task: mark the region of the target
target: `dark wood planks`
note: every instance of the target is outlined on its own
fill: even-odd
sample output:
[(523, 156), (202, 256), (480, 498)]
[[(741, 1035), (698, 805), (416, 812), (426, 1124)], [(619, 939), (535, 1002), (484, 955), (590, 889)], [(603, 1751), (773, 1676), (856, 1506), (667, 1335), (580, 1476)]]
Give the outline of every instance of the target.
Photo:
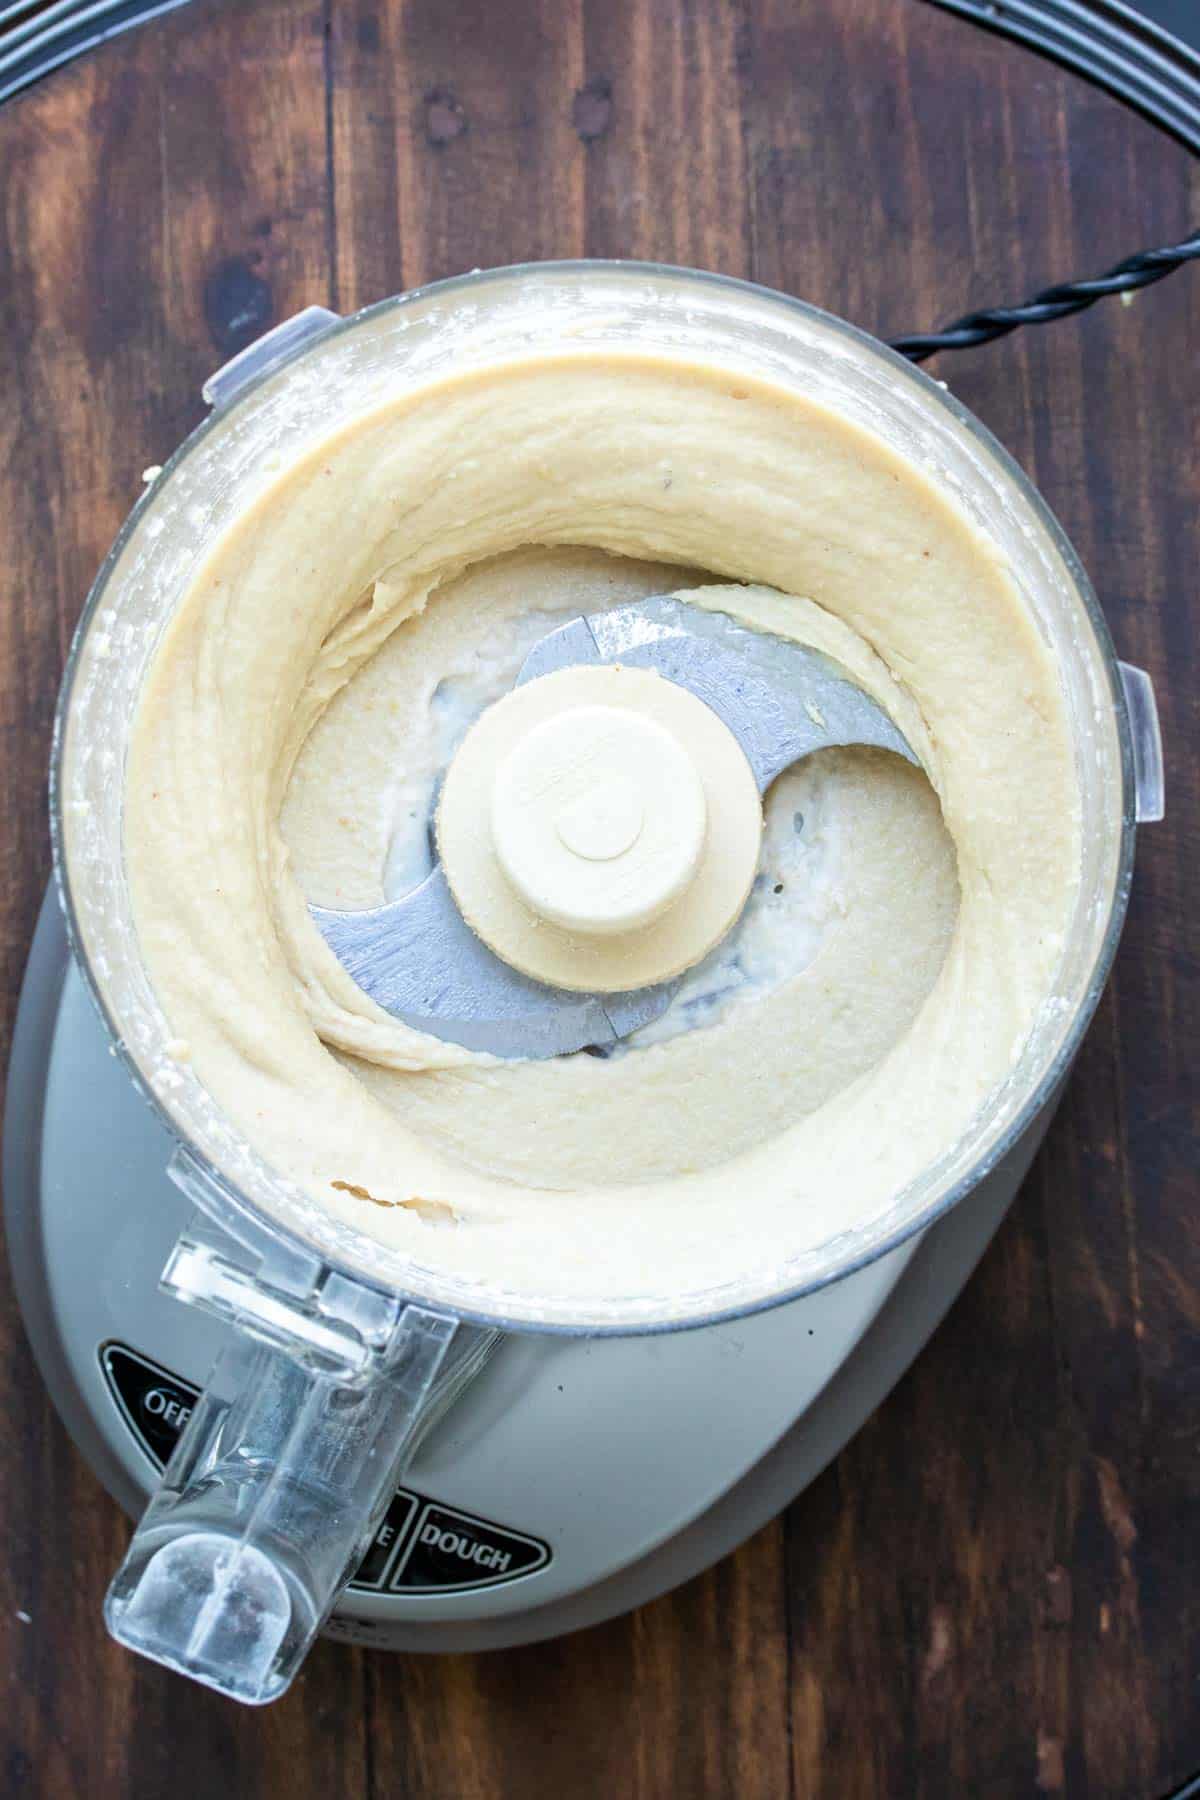
[[(822, 1484), (789, 1512), (798, 1659), (820, 1678), (793, 1684), (797, 1790), (848, 1793), (1052, 1792), (1154, 1795), (1188, 1767), (1179, 1737), (1196, 1650), (1196, 1558), (1183, 1523), (1195, 1498), (1195, 1428), (1182, 1401), (1197, 1369), (1195, 1199), (1195, 946), (1185, 919), (1196, 866), (1194, 647), (1196, 589), (1188, 573), (1198, 479), (1196, 430), (1182, 369), (1198, 323), (1196, 284), (1183, 282), (1151, 304), (1095, 310), (1068, 332), (1028, 333), (938, 368), (1034, 475), (1090, 566), (1122, 652), (1156, 672), (1168, 745), (1171, 825), (1145, 833), (1124, 953), (1048, 1146), (984, 1271), (913, 1375)], [(1195, 177), (1188, 160), (1078, 85), (955, 26), (929, 34), (917, 9), (894, 8), (885, 27), (908, 43), (907, 78), (842, 99), (870, 57), (868, 8), (842, 8), (837, 38), (784, 8), (763, 30), (770, 115), (759, 158), (774, 238), (758, 212), (762, 278), (807, 294), (812, 243), (845, 260), (828, 301), (886, 334), (913, 317), (944, 318), (989, 296), (1019, 296), (1070, 270), (1104, 266), (1132, 242), (1166, 241), (1195, 215)], [(924, 172), (909, 215), (852, 178), (854, 147), (834, 126), (840, 105), (853, 105), (866, 160), (883, 167), (892, 134), (896, 161)], [(782, 180), (815, 142), (833, 200)], [(840, 1551), (814, 1585), (807, 1521), (815, 1510)], [(789, 76), (808, 54), (829, 78), (799, 87)], [(866, 1704), (843, 1679), (849, 1666), (886, 1698)], [(920, 104), (936, 66), (943, 82), (939, 104)], [(907, 1646), (902, 1689), (897, 1688), (896, 1643)], [(866, 243), (877, 260), (849, 260)], [(910, 1471), (909, 1445), (927, 1447)]]
[[(10, 1700), (0, 1734), (8, 1792), (111, 1796), (217, 1792), (427, 1796), (602, 1795), (1157, 1795), (1200, 1764), (1195, 1533), (1200, 1274), (1196, 1255), (1197, 811), (1195, 366), (1200, 285), (1184, 274), (1136, 300), (945, 363), (940, 371), (1031, 471), (1091, 566), (1121, 650), (1155, 672), (1168, 738), (1170, 821), (1145, 837), (1123, 955), (1050, 1138), (1007, 1226), (933, 1346), (832, 1471), (735, 1558), (635, 1616), (558, 1643), (491, 1657), (388, 1658), (322, 1645), (292, 1696), (266, 1714), (244, 1714), (112, 1651), (97, 1612), (125, 1527), (65, 1439), (44, 1398), (11, 1305), (5, 1310), (0, 1641)], [(768, 0), (523, 0), (493, 8), (474, 0), (203, 0), (57, 74), (1, 112), (0, 360), (8, 403), (0, 419), (0, 992), (6, 1033), (47, 861), (42, 792), (54, 688), (85, 587), (140, 481), (198, 418), (200, 380), (265, 325), (314, 300), (348, 310), (390, 291), (477, 265), (577, 254), (647, 256), (754, 276), (888, 332), (924, 324), (1173, 236), (1197, 216), (1196, 176), (1182, 151), (1068, 75), (913, 0), (841, 0), (836, 9)]]
[[(0, 665), (5, 858), (2, 921), (4, 1059), (23, 955), (47, 873), (44, 786), (52, 701), (66, 641), (100, 557), (140, 488), (140, 470), (162, 459), (202, 415), (199, 386), (210, 369), (265, 324), (327, 294), (328, 189), (326, 171), (324, 18), (319, 4), (211, 8), (129, 36), (0, 112), (6, 212), (0, 255), (5, 390)], [(317, 1792), (365, 1791), (362, 1658), (322, 1649), (289, 1710), (248, 1723), (216, 1697), (162, 1680), (152, 1667), (112, 1654), (97, 1604), (127, 1536), (125, 1522), (68, 1443), (46, 1403), (10, 1299), (4, 1314), (3, 1502), (6, 1552), (0, 1572), (0, 1618), (7, 1691), (2, 1791), (55, 1796), (270, 1791), (293, 1757)]]

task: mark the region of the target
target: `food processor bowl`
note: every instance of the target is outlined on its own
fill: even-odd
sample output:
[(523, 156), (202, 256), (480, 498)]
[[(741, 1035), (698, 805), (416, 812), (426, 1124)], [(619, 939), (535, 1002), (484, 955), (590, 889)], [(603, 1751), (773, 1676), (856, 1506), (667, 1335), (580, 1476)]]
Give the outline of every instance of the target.
[[(1152, 691), (1144, 674), (1117, 663), (1094, 593), (1067, 539), (1017, 465), (948, 392), (875, 340), (808, 305), (745, 283), (684, 270), (632, 263), (555, 263), (476, 273), (382, 302), (348, 319), (311, 307), (235, 358), (205, 386), (212, 415), (178, 450), (138, 502), (96, 580), (71, 650), (58, 716), (51, 786), (55, 861), (74, 952), (130, 1076), (179, 1141), (171, 1172), (198, 1209), (163, 1274), (167, 1290), (237, 1326), (153, 1499), (108, 1599), (108, 1624), (122, 1641), (246, 1701), (282, 1693), (372, 1530), (420, 1429), (476, 1369), (501, 1331), (613, 1334), (683, 1329), (772, 1306), (844, 1277), (930, 1225), (1017, 1146), (1052, 1104), (1105, 981), (1124, 917), (1138, 819), (1162, 816), (1161, 761)], [(1075, 751), (1082, 821), (1079, 893), (1056, 976), (1018, 1061), (960, 1138), (873, 1218), (766, 1266), (735, 1267), (718, 1287), (580, 1298), (507, 1290), (419, 1263), (332, 1216), (260, 1157), (214, 1103), (192, 1070), (167, 1055), (170, 1034), (138, 949), (122, 854), (122, 776), (138, 695), (161, 634), (215, 541), (293, 456), (367, 409), (449, 373), (528, 356), (607, 350), (681, 355), (778, 383), (867, 428), (924, 472), (997, 546), (1060, 671)]]

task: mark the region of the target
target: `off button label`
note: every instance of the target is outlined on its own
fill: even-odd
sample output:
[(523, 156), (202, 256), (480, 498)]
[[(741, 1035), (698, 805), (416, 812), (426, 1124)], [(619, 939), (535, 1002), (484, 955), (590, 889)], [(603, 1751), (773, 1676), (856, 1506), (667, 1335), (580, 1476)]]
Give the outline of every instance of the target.
[(392, 1577), (389, 1587), (393, 1592), (453, 1592), (495, 1585), (532, 1573), (546, 1566), (551, 1558), (550, 1547), (541, 1540), (431, 1502), (425, 1504), (412, 1535), (409, 1550)]
[(125, 1345), (110, 1341), (101, 1347), (100, 1364), (119, 1410), (146, 1455), (159, 1471), (166, 1465), (201, 1390)]

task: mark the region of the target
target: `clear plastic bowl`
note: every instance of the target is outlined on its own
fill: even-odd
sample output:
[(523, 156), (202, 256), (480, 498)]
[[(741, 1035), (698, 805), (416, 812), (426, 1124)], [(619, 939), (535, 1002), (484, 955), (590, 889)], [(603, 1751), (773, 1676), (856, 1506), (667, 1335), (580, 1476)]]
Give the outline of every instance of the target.
[[(53, 783), (54, 843), (73, 945), (112, 1034), (133, 1075), (224, 1203), (298, 1239), (345, 1273), (475, 1319), (527, 1330), (630, 1332), (694, 1325), (778, 1303), (838, 1279), (930, 1224), (1003, 1157), (1054, 1092), (1092, 1013), (1115, 950), (1131, 876), (1136, 808), (1130, 725), (1118, 664), (1090, 583), (1060, 528), (1012, 458), (946, 391), (877, 341), (799, 301), (725, 278), (647, 265), (569, 262), (468, 275), (379, 304), (331, 327), (255, 378), (231, 368), (209, 386), (217, 409), (177, 452), (131, 516), (98, 577), (73, 645), (60, 708)], [(1069, 708), (1082, 798), (1083, 875), (1061, 966), (1019, 1063), (962, 1137), (872, 1221), (767, 1268), (733, 1272), (719, 1287), (581, 1302), (489, 1289), (418, 1264), (332, 1217), (263, 1160), (220, 1113), (194, 1075), (164, 1054), (169, 1032), (139, 955), (121, 859), (121, 774), (138, 693), (160, 632), (214, 540), (264, 481), (264, 466), (397, 390), (424, 383), (446, 371), (527, 354), (599, 346), (685, 352), (782, 383), (867, 426), (930, 475), (998, 544), (1058, 663)]]

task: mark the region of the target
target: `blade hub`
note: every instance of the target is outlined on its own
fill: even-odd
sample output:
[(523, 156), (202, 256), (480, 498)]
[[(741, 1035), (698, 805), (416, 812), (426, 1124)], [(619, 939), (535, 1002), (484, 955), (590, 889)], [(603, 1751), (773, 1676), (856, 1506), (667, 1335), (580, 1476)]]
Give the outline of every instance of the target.
[(528, 976), (569, 991), (600, 993), (664, 983), (701, 959), (725, 933), (741, 910), (756, 872), (762, 833), (761, 801), (755, 777), (734, 734), (703, 701), (650, 669), (591, 665), (566, 668), (518, 687), (486, 710), (464, 739), (446, 776), (438, 809), (436, 842), (446, 878), (464, 919), (499, 957)]

